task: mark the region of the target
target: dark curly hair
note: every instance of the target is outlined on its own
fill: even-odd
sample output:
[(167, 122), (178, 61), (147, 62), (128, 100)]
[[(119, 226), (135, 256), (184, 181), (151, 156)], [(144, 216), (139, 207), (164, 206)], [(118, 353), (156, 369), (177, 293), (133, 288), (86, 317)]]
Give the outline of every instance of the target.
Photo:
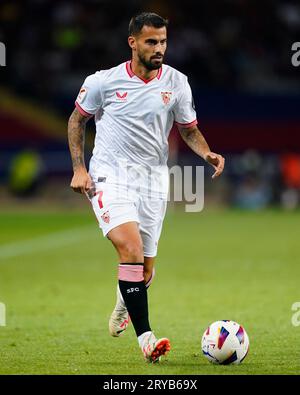
[(167, 27), (168, 25), (168, 20), (154, 13), (150, 12), (143, 12), (131, 18), (128, 31), (130, 37), (131, 36), (138, 35), (141, 31), (144, 25), (149, 26), (155, 27), (156, 28)]

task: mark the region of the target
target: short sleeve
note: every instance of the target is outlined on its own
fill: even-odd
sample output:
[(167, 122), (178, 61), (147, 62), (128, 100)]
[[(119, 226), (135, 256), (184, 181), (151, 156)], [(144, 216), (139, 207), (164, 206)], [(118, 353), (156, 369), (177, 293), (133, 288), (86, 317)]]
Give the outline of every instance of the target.
[(86, 78), (80, 90), (75, 102), (75, 106), (82, 115), (86, 116), (90, 116), (95, 114), (102, 106), (101, 83), (100, 79), (97, 75), (98, 73), (90, 75)]
[(180, 90), (178, 100), (174, 108), (174, 115), (175, 123), (183, 127), (190, 127), (197, 124), (197, 117), (194, 105), (192, 93), (190, 86), (186, 77)]

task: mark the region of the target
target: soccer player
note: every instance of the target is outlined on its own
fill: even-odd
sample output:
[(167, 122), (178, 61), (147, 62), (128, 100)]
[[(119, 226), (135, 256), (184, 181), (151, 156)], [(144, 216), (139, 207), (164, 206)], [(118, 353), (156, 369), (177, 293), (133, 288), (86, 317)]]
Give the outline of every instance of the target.
[[(168, 173), (167, 169), (168, 147), (168, 136), (174, 121), (183, 139), (193, 151), (214, 167), (213, 179), (222, 173), (224, 166), (224, 158), (220, 155), (212, 152), (198, 128), (191, 90), (186, 76), (170, 66), (163, 64), (164, 55), (167, 47), (167, 29), (168, 21), (156, 14), (144, 12), (132, 18), (129, 25), (128, 43), (132, 52), (132, 59), (108, 70), (102, 70), (88, 76), (82, 85), (75, 103), (75, 108), (69, 119), (68, 128), (69, 146), (72, 158), (74, 174), (71, 183), (73, 190), (87, 195), (90, 201), (104, 235), (109, 239), (117, 251), (119, 259), (118, 273), (117, 302), (109, 321), (110, 334), (117, 337), (125, 331), (131, 319), (137, 336), (139, 345), (147, 361), (156, 362), (171, 349), (168, 338), (156, 338), (151, 328), (148, 317), (147, 289), (153, 280), (155, 256), (165, 214), (168, 190)], [(93, 116), (95, 120), (96, 128), (95, 144), (88, 172), (84, 160), (84, 144), (85, 124)]]

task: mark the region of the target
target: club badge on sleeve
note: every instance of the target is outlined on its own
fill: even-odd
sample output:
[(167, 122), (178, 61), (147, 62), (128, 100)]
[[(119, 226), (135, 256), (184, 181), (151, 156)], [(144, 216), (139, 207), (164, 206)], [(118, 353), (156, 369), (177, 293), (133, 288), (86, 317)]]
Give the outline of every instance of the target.
[(77, 97), (77, 101), (78, 103), (82, 103), (83, 102), (85, 97), (86, 97), (87, 91), (87, 89), (83, 87), (82, 87), (79, 92), (78, 96)]

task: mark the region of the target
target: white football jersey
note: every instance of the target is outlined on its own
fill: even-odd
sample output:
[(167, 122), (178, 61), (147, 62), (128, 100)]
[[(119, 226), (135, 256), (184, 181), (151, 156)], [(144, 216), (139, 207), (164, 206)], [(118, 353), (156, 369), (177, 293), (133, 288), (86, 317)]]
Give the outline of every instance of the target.
[[(149, 80), (144, 80), (134, 74), (131, 68), (131, 60), (110, 69), (99, 71), (87, 77), (84, 82), (77, 97), (75, 104), (79, 112), (84, 116), (95, 115), (96, 132), (95, 143), (89, 169), (92, 178), (107, 177), (109, 182), (129, 183), (137, 179), (140, 184), (166, 195), (168, 190), (168, 171), (167, 167), (168, 151), (168, 136), (174, 122), (188, 127), (197, 124), (196, 114), (193, 103), (192, 93), (186, 75), (167, 65), (163, 65), (157, 72), (157, 76)], [(128, 171), (125, 175), (125, 168), (129, 168), (135, 171), (128, 176)], [(149, 182), (149, 173), (147, 169), (151, 170), (151, 179)], [(138, 170), (139, 176), (135, 175)]]

